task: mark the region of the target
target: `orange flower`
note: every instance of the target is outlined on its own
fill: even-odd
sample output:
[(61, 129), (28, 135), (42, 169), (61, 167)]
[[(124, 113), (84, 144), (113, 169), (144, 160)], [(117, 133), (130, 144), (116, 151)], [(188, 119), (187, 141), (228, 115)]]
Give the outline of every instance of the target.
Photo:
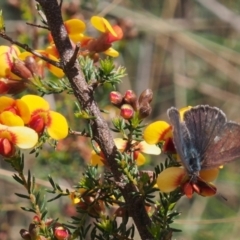
[(34, 95), (26, 95), (21, 98), (21, 100), (28, 106), (30, 113), (30, 121), (28, 122), (28, 126), (32, 128), (41, 135), (44, 131), (46, 129), (49, 136), (56, 140), (59, 140), (65, 138), (68, 134), (68, 125), (66, 120), (64, 116), (59, 113), (50, 110), (50, 108), (49, 104), (46, 100), (41, 97)]
[(211, 183), (210, 182), (216, 179), (218, 175), (219, 171), (219, 169), (215, 168), (214, 169), (202, 170), (199, 172), (199, 176), (196, 177), (196, 179), (191, 178), (187, 173), (185, 169), (180, 167), (170, 167), (161, 172), (158, 176), (157, 180), (157, 184), (159, 188), (162, 192), (169, 192), (173, 191), (178, 187), (180, 187), (183, 193), (189, 198), (191, 198), (194, 192), (202, 196), (211, 196), (215, 194), (216, 192), (216, 187)]

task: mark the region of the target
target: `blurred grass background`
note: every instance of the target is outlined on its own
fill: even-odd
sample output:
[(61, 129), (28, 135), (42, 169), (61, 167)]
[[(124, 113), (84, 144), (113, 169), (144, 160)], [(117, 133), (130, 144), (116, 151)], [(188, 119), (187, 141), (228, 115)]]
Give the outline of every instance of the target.
[[(81, 18), (88, 22), (92, 15), (101, 15), (121, 25), (124, 30), (124, 39), (114, 46), (120, 53), (120, 57), (116, 59), (116, 64), (126, 66), (128, 75), (118, 89), (123, 93), (128, 89), (132, 89), (139, 95), (145, 88), (151, 88), (154, 92), (153, 111), (147, 122), (160, 119), (167, 120), (166, 111), (170, 106), (183, 107), (189, 105), (207, 104), (219, 107), (224, 111), (229, 119), (240, 122), (240, 67), (240, 0), (137, 0), (116, 0), (112, 1), (96, 0), (64, 0), (63, 5), (64, 18)], [(184, 197), (178, 202), (177, 209), (182, 213), (173, 226), (184, 231), (174, 235), (173, 239), (184, 240), (226, 239), (230, 240), (239, 239), (240, 215), (240, 170), (238, 160), (224, 167), (216, 183), (219, 195), (209, 198), (204, 198), (196, 195), (190, 200)], [(79, 137), (70, 137), (58, 144), (59, 153), (47, 146), (41, 156), (35, 159), (31, 155), (26, 164), (26, 170), (31, 169), (35, 176), (40, 179), (39, 186), (47, 187), (47, 175), (51, 174), (59, 183), (69, 188), (78, 181), (84, 168), (89, 161), (90, 149), (86, 139)], [(19, 206), (27, 206), (26, 202), (14, 195), (14, 192), (23, 193), (22, 189), (13, 181), (8, 171), (12, 169), (4, 162), (0, 160), (0, 240), (20, 239), (19, 230), (27, 227), (33, 216), (22, 211)], [(30, 46), (41, 49), (46, 42), (45, 35), (41, 30), (27, 26), (24, 22), (35, 22), (37, 17), (34, 12), (34, 0), (0, 0), (0, 7), (3, 11), (6, 22), (7, 33), (23, 41), (28, 41)], [(58, 96), (48, 96), (51, 105), (67, 116), (72, 128), (76, 130), (81, 130), (81, 126), (73, 116), (74, 107), (74, 98), (65, 94)], [(61, 199), (56, 202), (50, 203), (48, 207), (50, 217), (57, 217), (59, 213), (61, 220), (67, 219), (74, 211), (68, 199)], [(104, 108), (108, 103), (107, 93), (110, 89), (106, 88), (98, 93), (97, 97), (100, 101), (100, 106)], [(149, 164), (143, 167), (150, 170), (161, 161), (159, 157), (150, 159)], [(0, 44), (9, 44), (5, 41), (0, 39)]]

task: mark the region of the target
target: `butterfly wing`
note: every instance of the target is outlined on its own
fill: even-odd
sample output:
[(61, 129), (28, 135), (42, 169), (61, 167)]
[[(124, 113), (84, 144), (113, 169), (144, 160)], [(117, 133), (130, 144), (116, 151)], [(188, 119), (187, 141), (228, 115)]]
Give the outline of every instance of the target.
[(191, 144), (188, 128), (187, 130), (185, 123), (180, 121), (180, 116), (179, 111), (175, 108), (173, 107), (169, 109), (167, 113), (170, 120), (171, 124), (173, 127), (173, 141), (178, 154), (179, 155), (182, 162), (182, 163), (188, 172), (191, 172), (191, 170), (190, 166), (186, 160), (187, 158), (187, 151), (190, 147), (189, 144)]
[(185, 112), (184, 117), (184, 121), (191, 137), (193, 145), (196, 149), (200, 156), (201, 166), (202, 169), (211, 168), (217, 167), (223, 164), (231, 161), (240, 156), (240, 142), (239, 138), (240, 130), (240, 126), (236, 123), (231, 122), (227, 122), (225, 114), (219, 109), (215, 107), (211, 107), (207, 105), (200, 105), (189, 110)]
[(207, 150), (203, 156), (202, 167), (202, 169), (212, 168), (217, 167), (224, 164), (232, 161), (239, 157), (240, 157), (240, 125), (236, 123), (232, 122), (227, 122), (223, 127), (219, 134), (214, 139), (214, 140), (209, 146)]

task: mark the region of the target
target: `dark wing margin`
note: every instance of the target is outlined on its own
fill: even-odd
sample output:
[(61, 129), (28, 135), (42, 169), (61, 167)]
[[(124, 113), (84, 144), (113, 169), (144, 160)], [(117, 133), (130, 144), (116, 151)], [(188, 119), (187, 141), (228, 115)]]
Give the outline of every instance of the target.
[(203, 169), (206, 163), (209, 158), (206, 158), (206, 154), (213, 150), (212, 145), (215, 139), (221, 132), (227, 122), (225, 114), (218, 108), (214, 107), (211, 107), (207, 105), (201, 105), (194, 107), (184, 113), (184, 121), (189, 132), (191, 139), (193, 145), (199, 154), (200, 159), (201, 163), (201, 166)]
[(167, 113), (171, 124), (173, 128), (173, 141), (178, 154), (179, 154), (182, 163), (188, 172), (192, 171), (191, 170), (189, 166), (186, 162), (185, 160), (186, 158), (186, 154), (185, 154), (188, 147), (187, 146), (187, 142), (189, 142), (190, 141), (188, 129), (186, 128), (185, 123), (180, 122), (180, 116), (179, 112), (176, 108), (172, 107), (167, 111)]

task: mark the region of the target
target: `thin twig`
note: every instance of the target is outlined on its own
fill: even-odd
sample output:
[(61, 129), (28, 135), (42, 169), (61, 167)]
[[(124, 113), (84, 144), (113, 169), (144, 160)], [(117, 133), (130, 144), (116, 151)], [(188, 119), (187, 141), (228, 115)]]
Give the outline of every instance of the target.
[(57, 62), (35, 51), (26, 44), (23, 44), (19, 42), (14, 40), (10, 37), (4, 33), (2, 32), (0, 32), (0, 37), (10, 42), (11, 43), (16, 45), (20, 47), (28, 52), (32, 53), (34, 56), (38, 57), (47, 62), (61, 69), (62, 69), (61, 63), (59, 62)]
[(35, 27), (44, 29), (49, 30), (49, 28), (47, 26), (39, 25), (31, 23), (26, 22), (27, 25)]

